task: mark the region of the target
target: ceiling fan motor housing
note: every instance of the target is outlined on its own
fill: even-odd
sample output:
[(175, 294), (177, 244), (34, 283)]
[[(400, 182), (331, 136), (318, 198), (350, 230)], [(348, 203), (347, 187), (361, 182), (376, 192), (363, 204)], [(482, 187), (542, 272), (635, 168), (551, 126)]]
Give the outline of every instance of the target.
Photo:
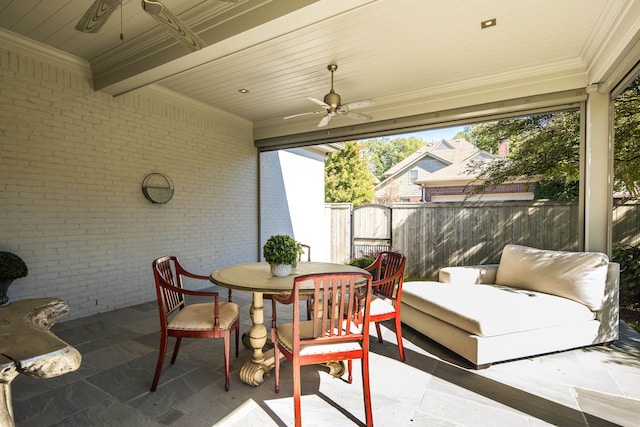
[(331, 73), (331, 88), (329, 93), (325, 95), (324, 99), (324, 103), (330, 107), (328, 113), (335, 113), (340, 105), (341, 99), (339, 95), (334, 92), (333, 85), (333, 74), (338, 68), (336, 64), (329, 64), (327, 68)]
[(339, 95), (332, 90), (324, 96), (324, 100), (325, 104), (329, 105), (333, 111), (334, 110), (337, 109), (340, 105), (341, 99)]

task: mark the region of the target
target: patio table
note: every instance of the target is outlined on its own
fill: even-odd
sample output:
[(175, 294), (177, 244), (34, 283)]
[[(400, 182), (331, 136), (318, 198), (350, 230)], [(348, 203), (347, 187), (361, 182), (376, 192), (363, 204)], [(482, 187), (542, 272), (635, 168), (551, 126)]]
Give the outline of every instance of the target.
[[(249, 341), (253, 351), (252, 359), (243, 366), (240, 371), (240, 379), (249, 385), (258, 386), (264, 381), (264, 373), (273, 368), (274, 364), (273, 350), (262, 351), (267, 341), (267, 329), (264, 323), (264, 315), (263, 294), (285, 294), (292, 291), (294, 278), (301, 275), (309, 274), (339, 272), (360, 272), (369, 273), (365, 270), (354, 266), (337, 263), (315, 262), (300, 262), (292, 270), (291, 275), (284, 277), (272, 277), (269, 264), (265, 262), (258, 262), (231, 266), (214, 271), (210, 276), (211, 281), (220, 286), (236, 290), (249, 291), (253, 293), (250, 315), (253, 324), (249, 332)], [(313, 283), (309, 282), (309, 291), (313, 290)], [(305, 290), (304, 283), (299, 289)]]

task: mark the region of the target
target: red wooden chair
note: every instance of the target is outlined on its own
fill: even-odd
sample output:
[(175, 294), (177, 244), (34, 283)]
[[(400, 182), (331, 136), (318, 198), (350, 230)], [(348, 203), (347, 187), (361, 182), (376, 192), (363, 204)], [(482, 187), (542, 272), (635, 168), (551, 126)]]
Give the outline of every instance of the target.
[(406, 256), (396, 252), (386, 251), (380, 253), (374, 263), (364, 268), (371, 273), (373, 277), (373, 281), (372, 285), (373, 293), (371, 305), (371, 313), (370, 318), (375, 324), (379, 343), (383, 342), (379, 323), (382, 321), (393, 319), (395, 327), (400, 360), (405, 361), (405, 356), (402, 339), (402, 333), (400, 312), (402, 293), (402, 288), (406, 263)]
[[(185, 270), (175, 256), (166, 256), (154, 260), (152, 265), (155, 281), (161, 325), (161, 337), (159, 354), (151, 391), (155, 391), (162, 371), (169, 336), (176, 337), (176, 340), (170, 364), (175, 364), (182, 338), (223, 338), (224, 342), (225, 372), (225, 390), (229, 391), (230, 383), (230, 363), (229, 359), (230, 335), (231, 331), (235, 330), (236, 336), (236, 357), (238, 357), (239, 331), (239, 308), (237, 304), (231, 302), (231, 289), (228, 296), (229, 302), (218, 303), (218, 292), (197, 291), (184, 289), (181, 276), (209, 281), (207, 276), (196, 275)], [(190, 295), (202, 297), (212, 297), (213, 302), (190, 304), (186, 304), (184, 295)]]
[(302, 252), (300, 253), (298, 257), (299, 261), (307, 261), (307, 262), (311, 261), (311, 254), (310, 256), (311, 249), (309, 245), (304, 244), (300, 244), (301, 249), (302, 247)]
[[(298, 259), (301, 263), (303, 261), (310, 262), (311, 260), (311, 256), (310, 254), (311, 250), (311, 246), (304, 244), (300, 244), (303, 251), (299, 255)], [(302, 299), (306, 300), (307, 310), (307, 320), (311, 320), (311, 305), (312, 299), (310, 295), (302, 295)]]
[[(348, 382), (352, 383), (352, 359), (361, 359), (366, 426), (373, 426), (370, 396), (368, 351), (369, 347), (369, 308), (371, 296), (371, 275), (364, 273), (321, 273), (295, 277), (292, 294), (272, 296), (272, 339), (274, 343), (275, 377), (275, 391), (280, 392), (280, 354), (293, 362), (293, 385), (295, 425), (301, 427), (301, 366), (329, 362), (348, 360)], [(293, 322), (277, 326), (276, 307), (278, 302), (285, 304), (293, 304)], [(312, 311), (313, 320), (301, 322), (299, 302), (305, 293), (313, 296)]]

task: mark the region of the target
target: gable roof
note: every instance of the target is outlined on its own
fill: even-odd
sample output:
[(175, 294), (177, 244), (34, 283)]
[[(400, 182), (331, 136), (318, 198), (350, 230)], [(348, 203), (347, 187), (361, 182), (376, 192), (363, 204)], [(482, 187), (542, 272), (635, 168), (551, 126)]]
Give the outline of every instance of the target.
[(423, 185), (431, 183), (438, 183), (456, 181), (461, 181), (466, 184), (476, 180), (476, 176), (470, 174), (466, 172), (471, 165), (473, 163), (481, 161), (494, 161), (500, 158), (482, 150), (479, 150), (458, 162), (454, 162), (448, 166), (434, 172), (422, 179), (417, 180), (415, 183), (418, 185)]
[(384, 173), (385, 179), (377, 187), (385, 184), (388, 180), (393, 178), (416, 166), (421, 161), (428, 158), (435, 159), (443, 164), (442, 168), (430, 174), (430, 176), (438, 177), (440, 181), (444, 177), (448, 177), (460, 179), (471, 179), (475, 178), (463, 173), (466, 167), (471, 161), (478, 160), (491, 160), (498, 159), (499, 157), (480, 149), (465, 139), (456, 139), (446, 140), (444, 139), (439, 141), (427, 143), (422, 147), (402, 161), (392, 167)]

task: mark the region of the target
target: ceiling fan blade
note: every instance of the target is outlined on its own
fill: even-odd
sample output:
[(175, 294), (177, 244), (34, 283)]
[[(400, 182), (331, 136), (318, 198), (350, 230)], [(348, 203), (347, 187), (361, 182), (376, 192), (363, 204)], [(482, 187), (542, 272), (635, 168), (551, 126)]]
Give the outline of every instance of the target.
[(328, 114), (324, 116), (323, 117), (317, 126), (318, 127), (324, 127), (328, 125), (330, 120), (332, 116), (332, 114)]
[(313, 115), (325, 113), (325, 111), (316, 111), (312, 112), (309, 112), (297, 114), (292, 115), (284, 117), (283, 119), (288, 119), (303, 116), (309, 115)]
[(357, 101), (345, 104), (343, 106), (348, 108), (350, 110), (369, 107), (375, 105), (375, 102), (372, 100), (360, 100), (362, 101)]
[(325, 103), (325, 102), (313, 97), (308, 97), (309, 100), (323, 107), (324, 108), (328, 109), (331, 107)]
[(344, 116), (347, 117), (358, 120), (367, 121), (372, 120), (372, 117), (364, 114), (353, 112), (350, 111)]
[(120, 4), (120, 0), (95, 0), (78, 22), (75, 27), (76, 30), (87, 33), (97, 33), (106, 22), (111, 15)]
[(179, 41), (193, 51), (196, 51), (200, 49), (205, 45), (203, 41), (187, 26), (168, 10), (160, 1), (154, 0), (142, 0), (142, 5), (144, 10), (160, 23), (166, 27), (174, 36)]

